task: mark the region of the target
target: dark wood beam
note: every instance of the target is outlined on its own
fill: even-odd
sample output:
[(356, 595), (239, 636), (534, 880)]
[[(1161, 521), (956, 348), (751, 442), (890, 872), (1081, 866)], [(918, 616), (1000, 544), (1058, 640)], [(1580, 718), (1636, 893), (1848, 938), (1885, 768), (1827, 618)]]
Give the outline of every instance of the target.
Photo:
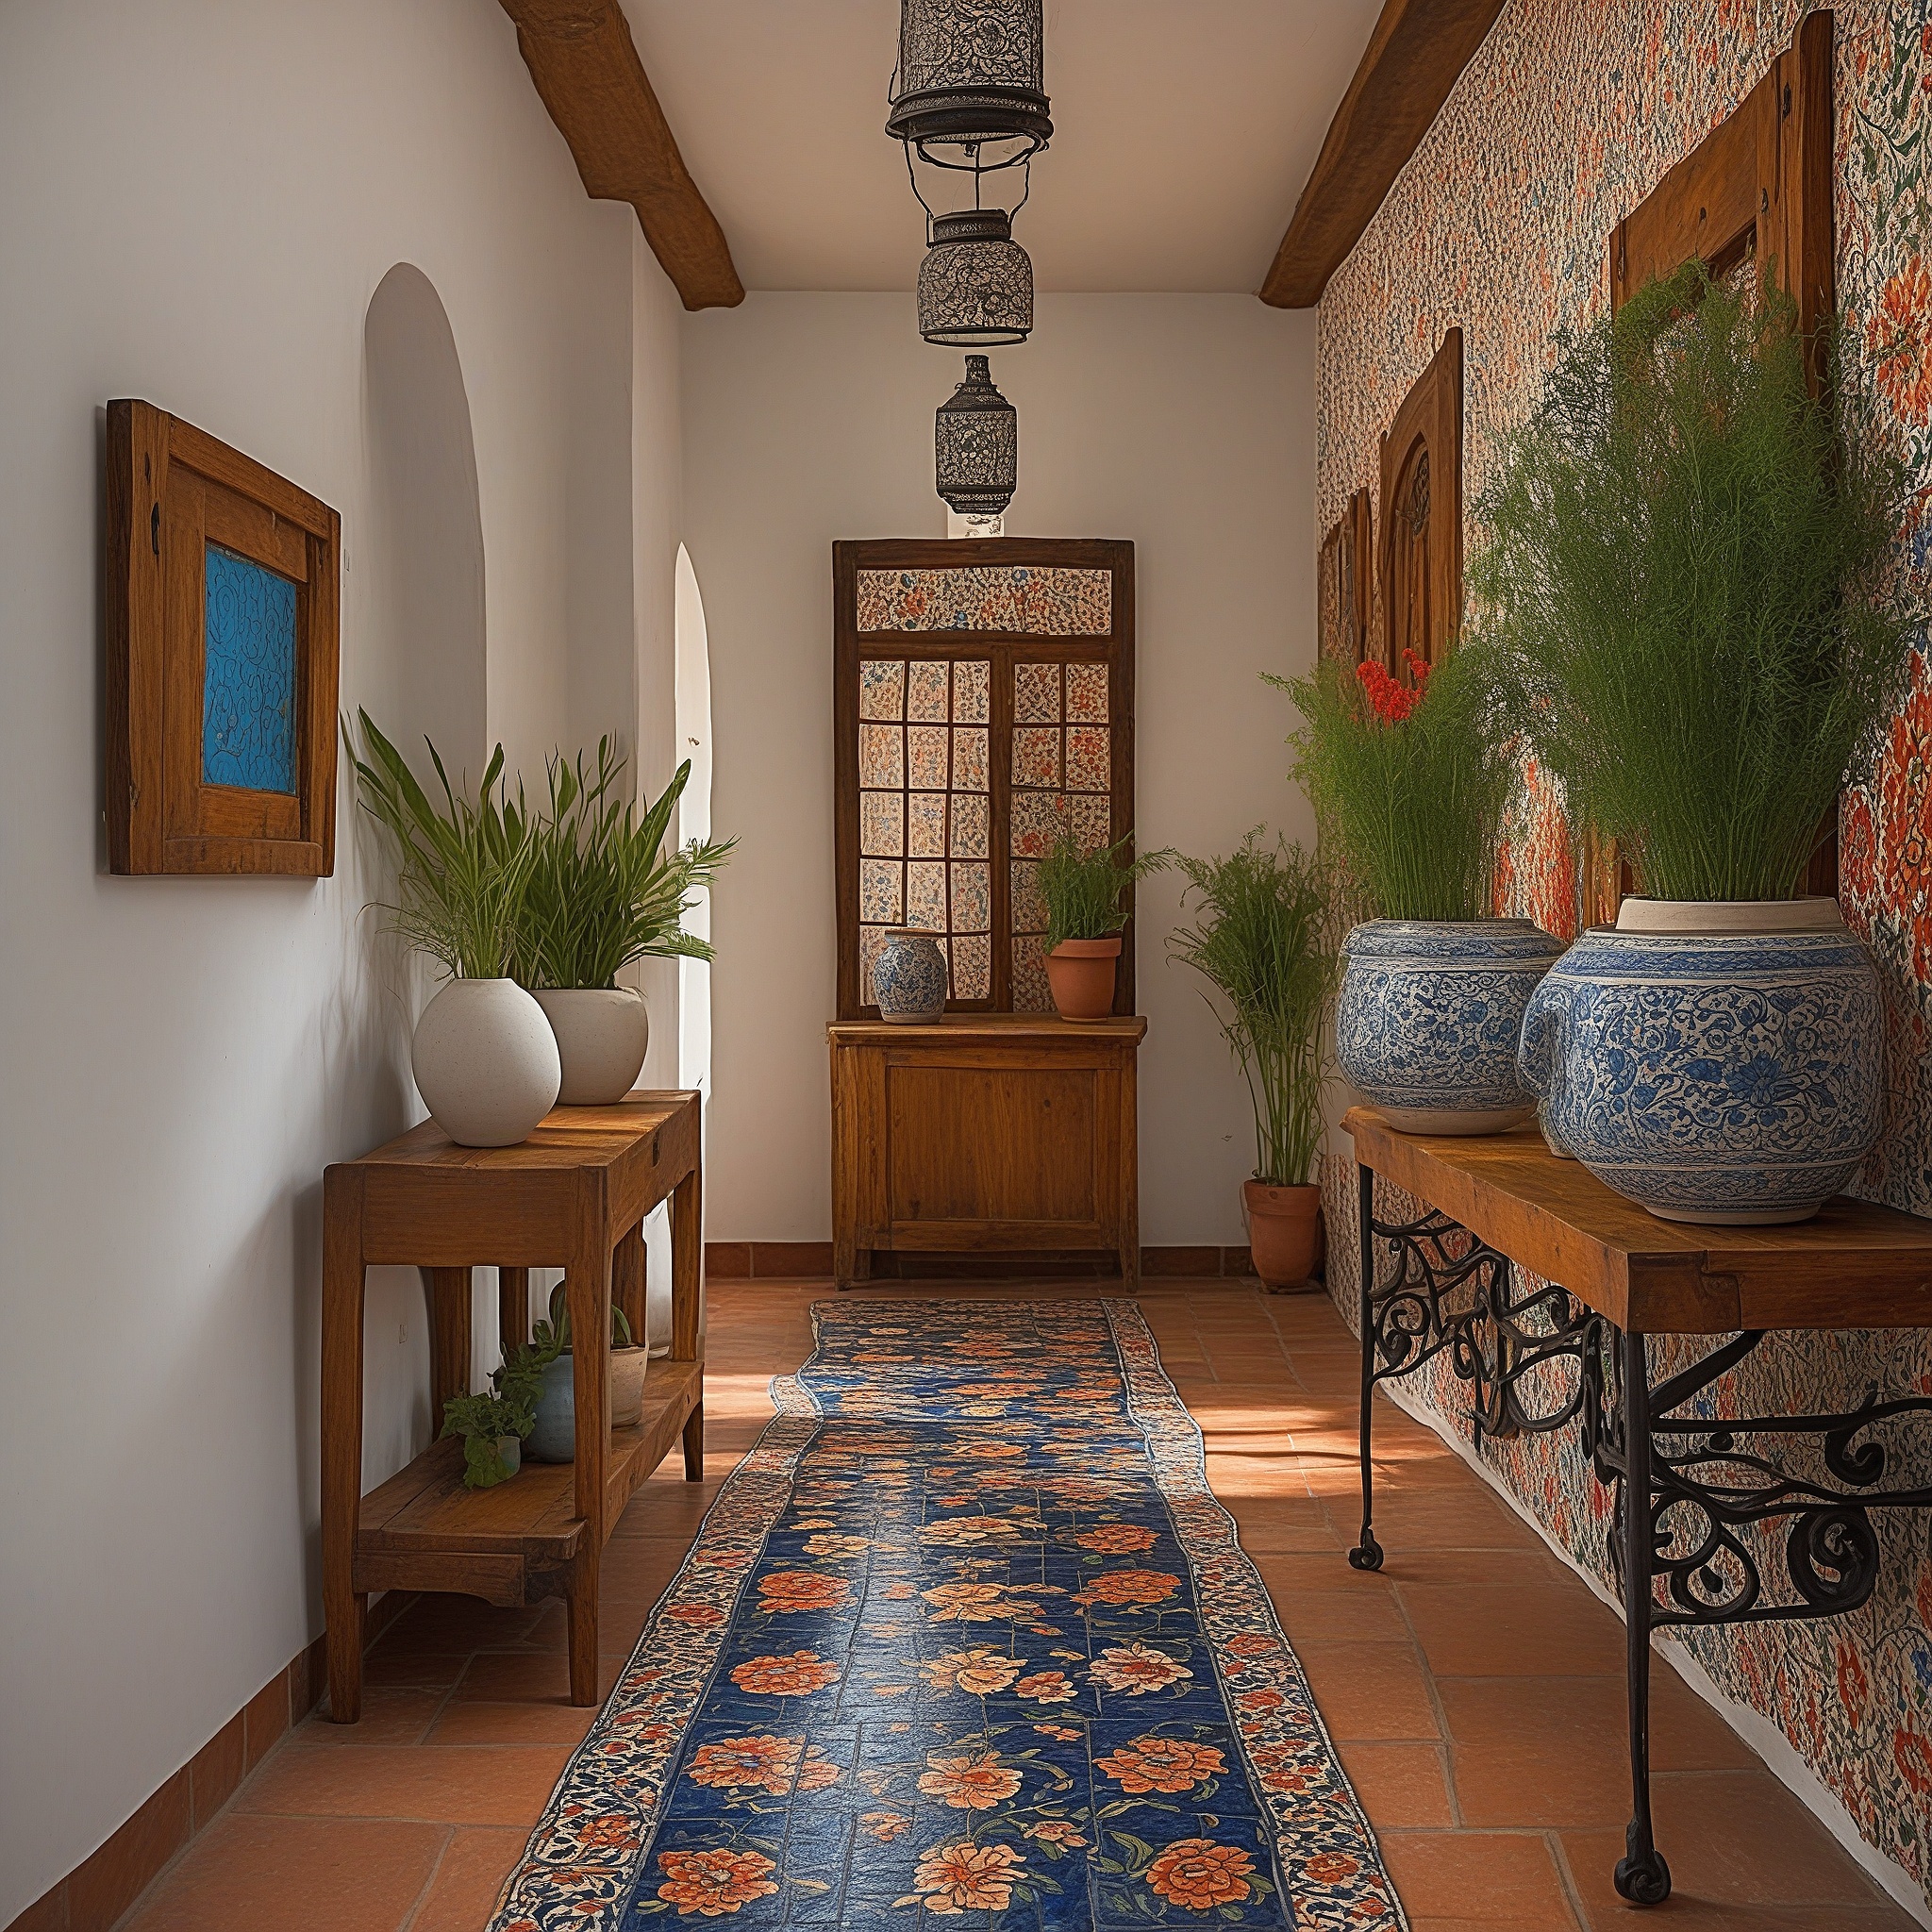
[(1376, 27), (1335, 117), (1259, 296), (1266, 304), (1286, 308), (1311, 308), (1366, 227), (1501, 11), (1506, 0), (1386, 0)]
[(633, 207), (646, 240), (689, 309), (737, 306), (744, 295), (724, 231), (688, 172), (636, 48), (619, 0), (500, 0), (517, 28), (519, 44), (541, 98), (571, 149), (586, 190), (594, 198), (626, 201)]

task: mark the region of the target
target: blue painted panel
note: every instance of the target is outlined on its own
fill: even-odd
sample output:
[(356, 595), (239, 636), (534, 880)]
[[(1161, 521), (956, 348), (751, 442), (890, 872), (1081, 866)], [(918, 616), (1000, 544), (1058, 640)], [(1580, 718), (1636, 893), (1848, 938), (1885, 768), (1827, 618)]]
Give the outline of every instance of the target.
[(295, 791), (296, 633), (296, 585), (249, 559), (209, 542), (206, 551), (205, 628), (206, 647), (202, 776), (205, 783), (288, 793)]

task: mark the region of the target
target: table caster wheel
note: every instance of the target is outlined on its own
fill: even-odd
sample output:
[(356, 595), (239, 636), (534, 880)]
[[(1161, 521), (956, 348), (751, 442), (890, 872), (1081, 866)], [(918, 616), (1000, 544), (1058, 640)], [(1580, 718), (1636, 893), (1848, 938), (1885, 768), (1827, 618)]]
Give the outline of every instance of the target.
[(1352, 1567), (1359, 1571), (1377, 1572), (1382, 1568), (1385, 1553), (1371, 1533), (1364, 1532), (1362, 1544), (1349, 1551), (1348, 1559)]
[(1672, 1882), (1669, 1867), (1661, 1855), (1653, 1850), (1641, 1855), (1625, 1857), (1618, 1861), (1614, 1874), (1614, 1885), (1619, 1895), (1631, 1904), (1647, 1907), (1661, 1904), (1670, 1896)]

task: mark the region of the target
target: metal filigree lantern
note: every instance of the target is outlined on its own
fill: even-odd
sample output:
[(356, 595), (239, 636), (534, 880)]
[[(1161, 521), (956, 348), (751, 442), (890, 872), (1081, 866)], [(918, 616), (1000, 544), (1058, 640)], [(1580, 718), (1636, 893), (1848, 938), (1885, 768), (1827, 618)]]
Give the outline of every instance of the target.
[(1012, 239), (1010, 216), (1001, 208), (941, 214), (933, 219), (931, 239), (918, 276), (918, 318), (921, 336), (933, 344), (974, 348), (1024, 342), (1033, 327), (1034, 291), (1032, 266), (1025, 250)]
[(1000, 516), (1009, 503), (1017, 485), (1017, 411), (992, 383), (988, 357), (968, 355), (965, 378), (936, 412), (936, 492), (963, 517), (985, 518)]
[(902, 0), (899, 66), (886, 131), (933, 165), (963, 169), (977, 174), (1023, 162), (1046, 146), (1053, 131), (1043, 80), (1043, 0)]

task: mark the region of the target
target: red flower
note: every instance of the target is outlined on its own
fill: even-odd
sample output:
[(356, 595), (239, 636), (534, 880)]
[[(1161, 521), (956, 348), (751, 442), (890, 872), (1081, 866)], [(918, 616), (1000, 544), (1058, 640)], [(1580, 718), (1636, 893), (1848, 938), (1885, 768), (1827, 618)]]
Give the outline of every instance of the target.
[(1376, 715), (1389, 724), (1407, 721), (1425, 692), (1429, 668), (1410, 650), (1405, 649), (1402, 655), (1412, 679), (1412, 684), (1403, 685), (1382, 665), (1372, 660), (1358, 666), (1357, 675)]

